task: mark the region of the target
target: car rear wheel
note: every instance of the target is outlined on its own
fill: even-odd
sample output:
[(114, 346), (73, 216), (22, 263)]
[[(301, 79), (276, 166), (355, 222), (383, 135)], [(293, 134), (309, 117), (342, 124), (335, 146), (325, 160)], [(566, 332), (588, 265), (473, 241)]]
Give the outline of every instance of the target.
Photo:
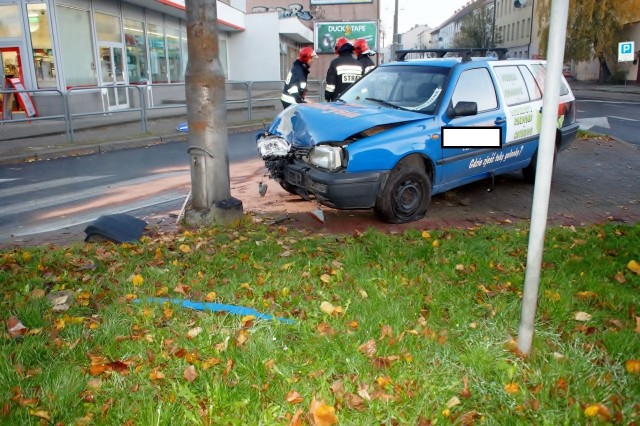
[(426, 170), (412, 166), (401, 166), (393, 171), (377, 197), (374, 210), (380, 219), (389, 223), (405, 223), (418, 220), (424, 217), (429, 206), (431, 195), (431, 182)]

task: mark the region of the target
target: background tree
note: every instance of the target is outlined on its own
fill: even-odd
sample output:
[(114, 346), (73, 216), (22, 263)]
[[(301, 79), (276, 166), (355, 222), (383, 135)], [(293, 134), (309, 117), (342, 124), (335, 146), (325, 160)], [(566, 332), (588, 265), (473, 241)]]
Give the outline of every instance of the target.
[(494, 47), (501, 42), (499, 33), (494, 34), (495, 27), (494, 22), (494, 15), (493, 8), (490, 8), (483, 4), (464, 17), (461, 24), (460, 30), (455, 36), (453, 42), (455, 48), (490, 48)]
[[(572, 60), (578, 62), (596, 59), (600, 62), (599, 81), (602, 84), (611, 73), (608, 63), (616, 63), (618, 43), (623, 40), (623, 25), (640, 20), (640, 0), (570, 0), (565, 56), (566, 61)], [(551, 5), (551, 0), (539, 0), (537, 17), (540, 28), (540, 51), (545, 55), (548, 45), (549, 17)]]

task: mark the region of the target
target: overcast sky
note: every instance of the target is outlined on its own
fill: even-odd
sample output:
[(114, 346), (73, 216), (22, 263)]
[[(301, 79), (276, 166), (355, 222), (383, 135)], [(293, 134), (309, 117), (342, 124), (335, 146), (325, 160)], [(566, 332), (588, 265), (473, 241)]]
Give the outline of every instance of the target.
[[(469, 2), (469, 0), (398, 0), (399, 7), (398, 22), (398, 32), (403, 33), (409, 30), (417, 24), (424, 25), (434, 28), (440, 25), (447, 19), (453, 15), (454, 11)], [(383, 29), (390, 35), (393, 31), (395, 0), (381, 0), (381, 16)], [(387, 42), (387, 37), (385, 37), (385, 45)]]

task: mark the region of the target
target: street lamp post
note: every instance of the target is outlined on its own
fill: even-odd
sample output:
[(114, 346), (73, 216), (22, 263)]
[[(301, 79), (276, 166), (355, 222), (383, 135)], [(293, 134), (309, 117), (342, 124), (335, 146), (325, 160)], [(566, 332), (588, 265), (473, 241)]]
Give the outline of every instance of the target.
[(393, 35), (391, 49), (391, 61), (394, 61), (396, 57), (396, 52), (398, 45), (398, 18), (399, 4), (399, 0), (395, 0), (394, 20)]

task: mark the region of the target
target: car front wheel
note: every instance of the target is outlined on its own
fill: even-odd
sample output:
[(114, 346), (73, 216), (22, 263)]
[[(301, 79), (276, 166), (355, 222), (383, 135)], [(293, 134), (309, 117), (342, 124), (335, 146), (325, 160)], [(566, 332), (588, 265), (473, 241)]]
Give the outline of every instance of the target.
[(401, 166), (393, 171), (377, 197), (374, 210), (380, 219), (389, 223), (405, 223), (418, 220), (424, 217), (429, 206), (431, 195), (431, 181), (425, 170), (411, 166)]

